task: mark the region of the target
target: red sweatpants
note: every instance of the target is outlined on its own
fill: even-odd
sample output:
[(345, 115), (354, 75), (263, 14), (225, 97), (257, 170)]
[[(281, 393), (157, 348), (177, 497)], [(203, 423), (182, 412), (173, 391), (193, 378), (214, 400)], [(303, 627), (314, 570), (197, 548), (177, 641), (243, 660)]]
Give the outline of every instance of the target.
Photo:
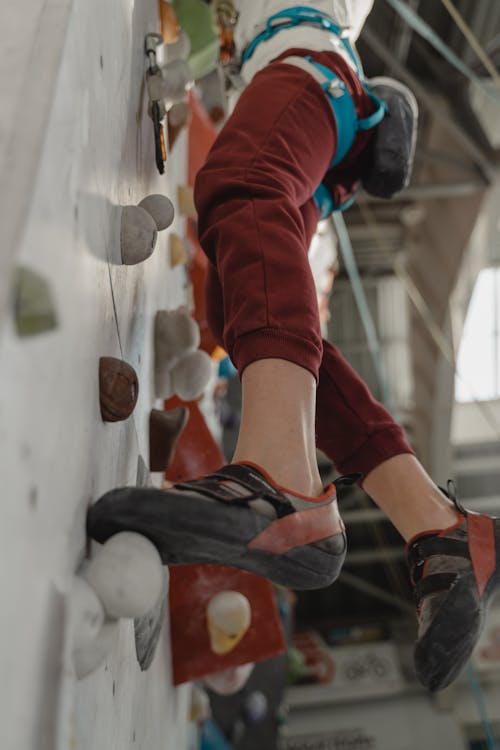
[[(319, 217), (312, 195), (325, 176), (338, 203), (352, 191), (369, 134), (360, 134), (342, 164), (328, 172), (336, 147), (336, 125), (330, 105), (318, 82), (299, 68), (276, 61), (257, 74), (241, 96), (234, 111), (213, 146), (194, 186), (201, 246), (210, 260), (207, 284), (207, 319), (216, 337), (229, 354), (240, 374), (249, 363), (264, 358), (282, 358), (310, 370), (318, 381), (317, 402), (317, 445), (327, 454), (341, 473), (360, 472), (364, 475), (392, 455), (411, 452), (402, 431), (333, 346), (321, 338), (316, 292), (308, 261), (308, 249)], [(311, 53), (305, 50), (289, 50), (285, 55), (308, 54), (343, 77), (355, 101), (359, 117), (370, 114), (372, 106), (353, 70), (340, 56), (330, 52)]]

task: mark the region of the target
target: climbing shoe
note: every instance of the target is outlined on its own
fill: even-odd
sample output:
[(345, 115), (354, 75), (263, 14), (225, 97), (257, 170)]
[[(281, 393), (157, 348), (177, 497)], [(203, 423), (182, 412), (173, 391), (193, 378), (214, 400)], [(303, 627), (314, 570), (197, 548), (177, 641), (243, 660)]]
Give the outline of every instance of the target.
[(443, 689), (451, 683), (466, 664), (481, 633), (488, 607), (495, 593), (500, 587), (500, 519), (465, 510), (457, 500), (453, 485), (449, 482), (447, 495), (452, 499), (459, 513), (459, 519), (455, 525), (442, 531), (426, 532), (413, 538), (407, 545), (407, 554), (417, 607), (418, 633), (414, 654), (416, 673), (423, 685), (433, 691)]
[[(89, 509), (87, 527), (89, 536), (100, 542), (123, 530), (135, 531), (149, 538), (156, 546), (165, 564), (222, 564), (238, 567), (265, 577), (278, 584), (297, 589), (313, 589), (329, 585), (338, 577), (346, 554), (346, 538), (343, 523), (338, 510), (335, 485), (329, 485), (322, 496), (315, 498), (305, 497), (278, 486), (261, 468), (249, 463), (227, 465), (214, 473), (202, 478), (176, 484), (170, 489), (127, 487), (109, 491)], [(359, 475), (338, 478), (335, 484), (351, 484)]]

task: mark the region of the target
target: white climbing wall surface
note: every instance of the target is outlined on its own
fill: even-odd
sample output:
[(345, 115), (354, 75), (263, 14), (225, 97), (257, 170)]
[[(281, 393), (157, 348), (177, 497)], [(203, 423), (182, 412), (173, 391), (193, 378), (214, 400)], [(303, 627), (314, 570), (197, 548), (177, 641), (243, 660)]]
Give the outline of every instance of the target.
[[(153, 321), (157, 309), (172, 309), (186, 301), (185, 270), (168, 266), (168, 230), (160, 233), (154, 254), (139, 266), (120, 265), (120, 206), (136, 203), (150, 193), (165, 193), (175, 201), (177, 185), (185, 180), (186, 134), (180, 135), (161, 178), (156, 171), (144, 80), (146, 61), (143, 50), (145, 33), (159, 30), (157, 0), (20, 0), (6, 0), (0, 13), (5, 44), (0, 54), (0, 88), (6, 113), (0, 133), (2, 205), (2, 230), (8, 244), (2, 250), (0, 289), (0, 475), (1, 479), (0, 564), (0, 749), (5, 750), (182, 750), (187, 747), (189, 688), (172, 688), (168, 626), (164, 628), (154, 663), (142, 674), (135, 656), (133, 621), (120, 620), (118, 637), (104, 665), (81, 681), (76, 681), (68, 645), (68, 599), (73, 575), (85, 553), (85, 515), (88, 504), (113, 486), (136, 483), (141, 456), (147, 464), (148, 411), (155, 405), (152, 359)], [(16, 331), (13, 298), (14, 270), (21, 267), (37, 272), (49, 284), (58, 326), (40, 334), (20, 337)], [(125, 422), (103, 423), (99, 412), (98, 365), (101, 355), (124, 359), (134, 367), (139, 377), (139, 399), (133, 415)], [(176, 219), (171, 229), (183, 235), (182, 219)]]

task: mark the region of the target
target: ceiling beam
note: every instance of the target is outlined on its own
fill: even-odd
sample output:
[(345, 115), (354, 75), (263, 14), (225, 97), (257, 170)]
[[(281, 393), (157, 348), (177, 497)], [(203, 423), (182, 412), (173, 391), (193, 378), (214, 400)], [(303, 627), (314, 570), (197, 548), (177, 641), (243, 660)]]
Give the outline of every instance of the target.
[[(439, 198), (445, 198), (462, 197), (484, 191), (487, 187), (484, 182), (476, 180), (467, 180), (469, 181), (449, 182), (437, 182), (417, 184), (410, 185), (410, 186), (394, 196), (392, 200), (406, 200), (410, 201), (417, 200), (433, 200)], [(357, 199), (360, 203), (377, 202), (377, 203), (384, 202), (385, 199), (372, 196), (364, 192), (360, 192)]]

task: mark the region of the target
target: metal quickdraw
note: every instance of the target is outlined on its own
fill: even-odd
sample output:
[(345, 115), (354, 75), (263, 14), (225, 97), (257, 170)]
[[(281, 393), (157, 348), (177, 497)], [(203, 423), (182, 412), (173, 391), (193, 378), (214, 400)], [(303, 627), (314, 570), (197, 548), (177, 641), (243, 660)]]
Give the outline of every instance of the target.
[(166, 113), (163, 98), (163, 80), (161, 71), (157, 63), (156, 48), (163, 43), (163, 39), (160, 34), (152, 33), (145, 36), (145, 54), (148, 60), (148, 67), (146, 71), (146, 86), (150, 103), (150, 115), (153, 121), (155, 152), (155, 159), (158, 170), (160, 174), (164, 174), (164, 167), (167, 157), (165, 137), (162, 121)]

